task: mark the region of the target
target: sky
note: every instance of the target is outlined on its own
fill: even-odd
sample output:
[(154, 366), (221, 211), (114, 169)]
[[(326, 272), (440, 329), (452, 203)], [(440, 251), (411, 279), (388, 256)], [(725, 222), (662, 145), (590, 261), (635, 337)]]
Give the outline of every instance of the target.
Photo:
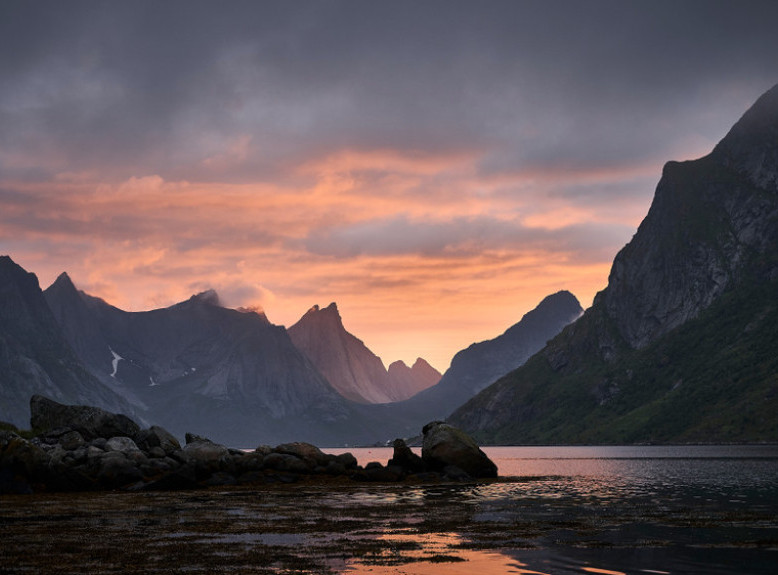
[(455, 351), (500, 334), (548, 295), (566, 288), (586, 307), (606, 284), (613, 257), (631, 238), (648, 209), (664, 162), (705, 156), (755, 100), (778, 81), (778, 3), (772, 0), (694, 1), (371, 1), (245, 2), (161, 1), (105, 2), (1, 0), (0, 5), (0, 251), (38, 276), (43, 289), (65, 270), (79, 288), (125, 310), (137, 311), (167, 306), (214, 288), (225, 306), (262, 308), (272, 323), (291, 326), (312, 306), (337, 302), (345, 326), (385, 361), (413, 362), (418, 355), (445, 371)]

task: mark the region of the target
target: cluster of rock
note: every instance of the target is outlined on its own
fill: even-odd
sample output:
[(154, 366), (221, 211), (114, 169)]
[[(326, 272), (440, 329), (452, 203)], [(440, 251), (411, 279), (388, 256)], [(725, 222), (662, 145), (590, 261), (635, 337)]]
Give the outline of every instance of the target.
[(351, 452), (338, 455), (327, 454), (308, 443), (286, 443), (276, 447), (262, 446), (251, 452), (229, 448), (193, 434), (187, 434), (184, 446), (172, 435), (157, 425), (144, 430), (128, 417), (88, 406), (66, 406), (40, 396), (31, 398), (32, 428), (41, 432), (29, 440), (13, 431), (0, 431), (0, 493), (20, 493), (40, 491), (131, 490), (170, 490), (214, 486), (278, 483), (290, 483), (313, 478), (341, 478), (356, 481), (396, 482), (405, 480), (416, 481), (465, 480), (497, 476), (497, 468), (468, 436), (445, 423), (435, 422), (425, 426), (422, 456), (418, 456), (401, 439), (394, 442), (394, 456), (385, 467), (376, 461), (361, 467)]

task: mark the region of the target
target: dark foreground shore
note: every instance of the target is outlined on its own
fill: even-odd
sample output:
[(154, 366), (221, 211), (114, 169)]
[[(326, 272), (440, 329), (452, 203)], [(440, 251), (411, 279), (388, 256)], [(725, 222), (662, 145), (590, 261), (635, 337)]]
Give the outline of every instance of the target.
[(375, 574), (530, 573), (562, 574), (573, 573), (772, 574), (778, 562), (778, 524), (774, 502), (765, 500), (744, 505), (708, 497), (688, 501), (672, 491), (648, 495), (608, 492), (607, 487), (550, 477), (502, 479), (485, 482), (411, 485), (336, 483), (324, 484), (266, 485), (259, 489), (235, 487), (182, 492), (125, 493), (113, 492), (0, 496), (0, 573), (156, 574), (167, 573), (370, 573)]

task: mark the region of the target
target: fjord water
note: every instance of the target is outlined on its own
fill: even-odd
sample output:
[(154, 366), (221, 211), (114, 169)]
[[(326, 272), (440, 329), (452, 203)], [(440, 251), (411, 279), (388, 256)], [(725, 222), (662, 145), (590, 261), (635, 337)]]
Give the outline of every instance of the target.
[[(466, 483), (370, 483), (317, 481), (165, 492), (102, 492), (0, 496), (0, 573), (41, 573), (142, 574), (179, 572), (272, 574), (287, 573), (455, 575), (462, 574), (496, 575), (506, 573), (561, 575), (576, 574), (772, 575), (778, 572), (778, 446), (709, 446), (649, 447), (506, 447), (484, 448), (499, 466), (502, 479)], [(392, 449), (351, 449), (361, 463), (389, 460)]]
[[(512, 476), (516, 480), (462, 488), (453, 486), (451, 496), (475, 510), (462, 534), (430, 534), (425, 545), (460, 548), (467, 563), (416, 564), (405, 566), (404, 573), (468, 573), (468, 564), (479, 573), (566, 573), (766, 574), (778, 572), (778, 445), (728, 445), (724, 446), (655, 446), (487, 447), (483, 449), (497, 464), (501, 476)], [(352, 451), (363, 465), (373, 459), (385, 463), (392, 449), (366, 448)], [(381, 573), (398, 572), (357, 565), (351, 564), (349, 573)], [(492, 544), (483, 550), (484, 525)]]

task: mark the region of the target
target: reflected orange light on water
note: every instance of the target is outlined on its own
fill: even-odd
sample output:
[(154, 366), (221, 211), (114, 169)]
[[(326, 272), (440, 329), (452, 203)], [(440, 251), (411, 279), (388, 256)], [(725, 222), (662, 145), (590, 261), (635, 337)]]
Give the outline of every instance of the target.
[(463, 540), (454, 533), (439, 533), (419, 535), (386, 534), (380, 539), (399, 543), (415, 543), (420, 547), (403, 553), (402, 557), (385, 558), (393, 565), (377, 565), (356, 560), (352, 560), (341, 573), (347, 574), (360, 575), (366, 574), (377, 575), (403, 574), (408, 575), (500, 575), (508, 573), (527, 575), (551, 575), (544, 572), (528, 569), (526, 565), (511, 557), (495, 552), (461, 548)]

